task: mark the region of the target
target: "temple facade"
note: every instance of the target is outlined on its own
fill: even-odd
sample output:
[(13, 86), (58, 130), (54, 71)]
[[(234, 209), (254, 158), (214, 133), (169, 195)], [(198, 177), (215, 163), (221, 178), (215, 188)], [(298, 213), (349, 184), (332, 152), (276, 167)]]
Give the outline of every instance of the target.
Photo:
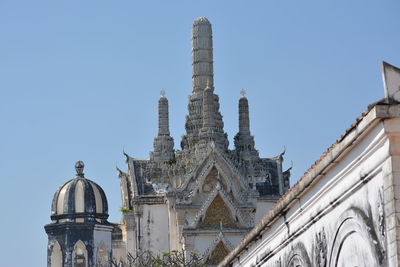
[(123, 217), (122, 222), (119, 226), (121, 232), (120, 240), (113, 240), (114, 255), (135, 254), (142, 251), (150, 251), (157, 253), (174, 250), (195, 250), (203, 254), (208, 265), (217, 265), (254, 226), (257, 222), (289, 188), (290, 171), (282, 171), (283, 153), (273, 158), (260, 158), (250, 131), (249, 104), (243, 90), (238, 106), (238, 121), (239, 129), (234, 138), (234, 149), (230, 149), (227, 133), (224, 132), (223, 118), (219, 110), (219, 97), (215, 92), (213, 72), (213, 44), (211, 23), (203, 17), (193, 22), (192, 49), (192, 92), (189, 98), (185, 127), (186, 131), (180, 143), (181, 150), (174, 150), (174, 139), (170, 135), (169, 124), (168, 101), (163, 91), (158, 103), (158, 133), (154, 140), (154, 147), (148, 159), (138, 159), (126, 153), (127, 171), (119, 170)]
[(168, 100), (163, 91), (158, 102), (158, 132), (148, 159), (139, 159), (125, 153), (127, 167), (126, 171), (118, 169), (120, 183), (122, 219), (120, 223), (111, 223), (107, 221), (108, 216), (107, 199), (101, 187), (83, 176), (83, 162), (77, 162), (76, 168), (77, 174), (75, 178), (65, 183), (56, 192), (52, 204), (51, 223), (44, 226), (49, 240), (48, 247), (48, 267), (89, 267), (108, 266), (110, 260), (126, 262), (129, 254), (135, 257), (144, 252), (150, 252), (156, 255), (174, 250), (196, 251), (202, 256), (206, 265), (215, 266), (230, 252), (289, 188), (290, 170), (282, 171), (283, 153), (272, 158), (261, 158), (255, 147), (255, 142), (250, 130), (249, 105), (243, 89), (238, 105), (238, 132), (234, 138), (234, 149), (229, 148), (228, 136), (224, 129), (223, 118), (219, 110), (219, 97), (215, 93), (213, 70), (213, 44), (211, 23), (203, 17), (196, 20), (193, 25), (192, 48), (192, 92), (189, 98), (185, 127), (186, 131), (180, 143), (181, 150), (176, 150), (169, 129), (169, 111)]
[(269, 266), (273, 267), (332, 266), (400, 266), (400, 69), (383, 62), (385, 98), (373, 103), (319, 159), (289, 191), (290, 170), (282, 171), (283, 154), (270, 158), (260, 158), (250, 131), (249, 106), (244, 90), (238, 104), (238, 131), (233, 140), (234, 148), (230, 149), (227, 135), (219, 108), (219, 97), (215, 93), (213, 69), (213, 45), (211, 23), (203, 17), (194, 21), (192, 41), (192, 92), (189, 98), (185, 127), (186, 132), (180, 141), (180, 149), (176, 150), (169, 129), (169, 111), (168, 100), (163, 91), (158, 102), (158, 132), (148, 159), (139, 159), (125, 153), (127, 167), (125, 171), (118, 169), (120, 185), (122, 218), (120, 223), (108, 223), (108, 207), (106, 197), (101, 187), (84, 176), (82, 161), (76, 163), (76, 177), (63, 184), (56, 192), (52, 201), (51, 222), (44, 227), (48, 237), (47, 257), (48, 267), (92, 267), (109, 266), (110, 260), (126, 261), (128, 255), (136, 256), (149, 251), (156, 255), (174, 250), (199, 251), (206, 266)]

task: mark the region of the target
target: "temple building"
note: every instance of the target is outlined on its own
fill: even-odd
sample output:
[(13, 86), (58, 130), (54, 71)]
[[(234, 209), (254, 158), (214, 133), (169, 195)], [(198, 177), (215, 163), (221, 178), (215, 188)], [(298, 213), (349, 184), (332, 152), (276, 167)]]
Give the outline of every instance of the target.
[(110, 259), (125, 260), (128, 254), (135, 256), (144, 251), (149, 251), (155, 254), (176, 250), (197, 251), (203, 255), (206, 265), (215, 266), (230, 252), (289, 188), (290, 170), (282, 171), (283, 153), (271, 158), (260, 158), (250, 131), (249, 104), (243, 89), (238, 105), (238, 132), (234, 138), (234, 149), (229, 148), (228, 136), (224, 129), (223, 118), (219, 110), (219, 97), (215, 93), (213, 67), (213, 45), (211, 24), (206, 18), (202, 17), (193, 22), (192, 47), (192, 87), (185, 124), (185, 132), (180, 143), (181, 150), (176, 150), (169, 129), (168, 100), (163, 91), (158, 102), (158, 132), (148, 159), (139, 159), (125, 153), (127, 167), (126, 171), (118, 169), (123, 213), (121, 223), (112, 224), (107, 221), (107, 201), (102, 189), (83, 175), (83, 163), (77, 162), (77, 176), (59, 188), (54, 196), (51, 218), (52, 222), (44, 227), (49, 238), (48, 253), (48, 267), (61, 266), (91, 267)]
[(219, 110), (219, 97), (215, 93), (213, 69), (213, 45), (211, 24), (204, 16), (193, 22), (192, 49), (192, 93), (189, 98), (185, 127), (186, 131), (180, 143), (181, 150), (174, 150), (174, 139), (170, 135), (169, 124), (168, 101), (163, 91), (158, 103), (158, 133), (154, 140), (154, 146), (149, 159), (138, 159), (126, 154), (127, 172), (119, 170), (123, 215), (121, 227), (124, 239), (121, 249), (131, 253), (147, 250), (157, 253), (174, 250), (196, 250), (203, 254), (208, 265), (215, 265), (225, 257), (254, 226), (257, 222), (289, 188), (289, 171), (282, 171), (283, 154), (272, 158), (260, 158), (250, 131), (249, 104), (243, 92), (239, 100), (238, 113), (239, 130), (234, 139), (234, 149), (230, 151), (228, 137), (224, 130), (223, 118)]
[(227, 135), (219, 108), (219, 98), (215, 91), (213, 69), (213, 45), (211, 24), (204, 16), (194, 21), (192, 40), (192, 90), (189, 100), (185, 126), (186, 132), (180, 141), (180, 150), (176, 149), (169, 128), (169, 102), (162, 90), (158, 104), (158, 132), (148, 159), (139, 159), (124, 152), (127, 166), (125, 171), (117, 169), (120, 185), (122, 218), (120, 223), (108, 223), (107, 199), (101, 187), (84, 176), (82, 161), (76, 162), (76, 177), (63, 184), (54, 195), (51, 211), (51, 222), (44, 227), (48, 237), (47, 257), (48, 267), (92, 267), (107, 266), (111, 259), (126, 261), (128, 255), (135, 256), (148, 251), (155, 255), (175, 250), (199, 251), (206, 266), (322, 267), (375, 266), (400, 267), (400, 69), (384, 62), (382, 70), (386, 97), (373, 103), (289, 190), (290, 170), (282, 171), (283, 153), (271, 158), (260, 158), (250, 126), (249, 102), (243, 89), (238, 105), (238, 132), (233, 139), (234, 148), (230, 149)]

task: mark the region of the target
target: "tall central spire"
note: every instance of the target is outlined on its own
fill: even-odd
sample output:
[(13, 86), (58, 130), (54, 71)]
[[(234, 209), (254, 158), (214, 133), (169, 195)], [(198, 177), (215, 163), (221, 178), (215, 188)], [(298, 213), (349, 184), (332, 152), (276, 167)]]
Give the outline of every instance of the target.
[(213, 53), (212, 30), (211, 25), (207, 18), (202, 17), (194, 21), (193, 25), (192, 40), (192, 84), (193, 82), (192, 89), (193, 93), (201, 92), (205, 89), (207, 85), (211, 87), (211, 89), (214, 85), (213, 80)]
[(228, 147), (227, 135), (223, 130), (223, 125), (222, 116), (219, 111), (219, 97), (214, 93), (213, 66), (213, 55), (212, 32), (211, 24), (205, 16), (195, 20), (193, 24), (192, 41), (192, 93), (189, 97), (189, 105), (188, 103), (189, 114), (186, 118), (185, 128), (186, 132), (182, 139), (181, 145), (182, 149), (191, 149), (199, 146), (206, 147), (208, 143), (213, 142), (224, 150)]

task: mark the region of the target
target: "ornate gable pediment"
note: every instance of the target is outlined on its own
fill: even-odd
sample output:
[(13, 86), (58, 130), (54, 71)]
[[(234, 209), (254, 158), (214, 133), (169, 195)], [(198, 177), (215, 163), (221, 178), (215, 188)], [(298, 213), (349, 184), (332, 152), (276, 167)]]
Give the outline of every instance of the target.
[(222, 232), (220, 232), (213, 241), (207, 249), (204, 254), (204, 261), (206, 265), (216, 265), (235, 247), (227, 240)]
[(234, 217), (232, 216), (231, 212), (225, 212), (229, 209), (219, 194), (217, 194), (207, 209), (202, 220), (198, 224), (198, 228), (203, 229), (217, 229), (218, 227), (231, 228), (238, 228), (238, 222), (236, 222)]
[(251, 190), (245, 180), (235, 168), (233, 164), (229, 164), (229, 159), (223, 157), (222, 153), (217, 150), (217, 148), (213, 148), (207, 155), (198, 166), (199, 166), (185, 181), (177, 191), (182, 193), (187, 192), (185, 199), (182, 203), (188, 204), (192, 203), (193, 199), (201, 192), (206, 191), (204, 192), (211, 191), (214, 187), (217, 179), (223, 187), (225, 191), (231, 193), (236, 201), (240, 203), (243, 203), (247, 201), (243, 193)]
[(197, 213), (192, 223), (189, 228), (193, 229), (200, 228), (217, 228), (221, 227), (232, 228), (248, 227), (251, 222), (247, 221), (240, 210), (236, 206), (222, 188), (220, 184), (217, 184), (217, 186), (208, 196), (206, 200), (201, 207)]

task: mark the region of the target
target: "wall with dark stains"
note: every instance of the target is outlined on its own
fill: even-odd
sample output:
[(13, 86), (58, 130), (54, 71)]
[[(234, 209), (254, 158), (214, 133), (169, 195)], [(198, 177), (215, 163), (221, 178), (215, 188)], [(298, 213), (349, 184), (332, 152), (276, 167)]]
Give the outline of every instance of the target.
[(312, 266), (318, 267), (335, 266), (341, 267), (356, 266), (398, 266), (398, 216), (400, 196), (400, 142), (400, 117), (388, 119), (373, 120), (363, 133), (354, 133), (359, 135), (353, 143), (344, 148), (342, 153), (331, 161), (326, 169), (316, 178), (314, 183), (294, 200), (276, 219), (267, 226), (262, 234), (233, 261), (233, 266), (254, 266), (289, 267)]

